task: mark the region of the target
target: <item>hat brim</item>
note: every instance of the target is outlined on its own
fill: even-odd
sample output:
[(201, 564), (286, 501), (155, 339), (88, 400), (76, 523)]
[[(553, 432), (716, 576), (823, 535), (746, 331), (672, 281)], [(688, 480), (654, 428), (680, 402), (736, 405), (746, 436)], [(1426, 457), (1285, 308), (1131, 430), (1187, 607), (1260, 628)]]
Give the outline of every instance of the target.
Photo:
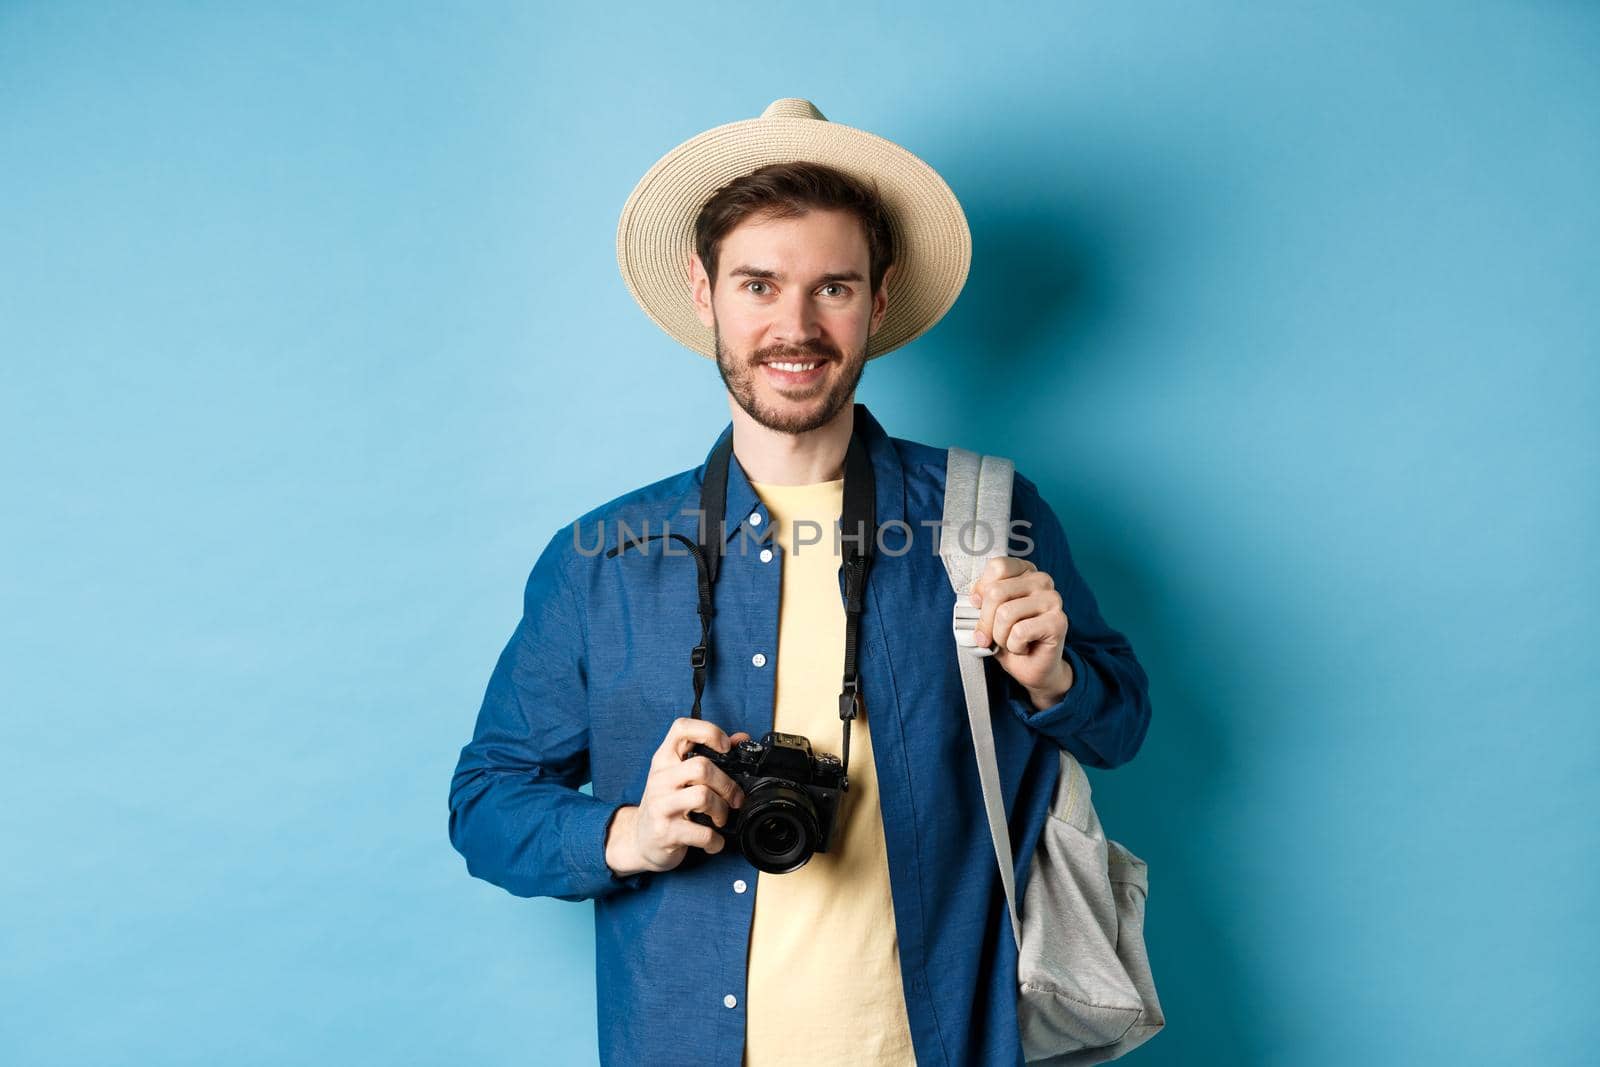
[(964, 212), (949, 186), (931, 166), (899, 145), (865, 131), (825, 120), (801, 118), (757, 118), (726, 124), (697, 135), (663, 156), (641, 179), (623, 206), (617, 229), (617, 260), (628, 290), (648, 316), (669, 335), (693, 351), (715, 358), (713, 335), (694, 312), (688, 274), (695, 221), (705, 202), (722, 186), (766, 164), (802, 161), (820, 162), (877, 185), (890, 217), (896, 248), (896, 268), (887, 283), (887, 309), (879, 329), (868, 341), (868, 359), (883, 355), (912, 341), (938, 322), (959, 297), (971, 263), (971, 237)]

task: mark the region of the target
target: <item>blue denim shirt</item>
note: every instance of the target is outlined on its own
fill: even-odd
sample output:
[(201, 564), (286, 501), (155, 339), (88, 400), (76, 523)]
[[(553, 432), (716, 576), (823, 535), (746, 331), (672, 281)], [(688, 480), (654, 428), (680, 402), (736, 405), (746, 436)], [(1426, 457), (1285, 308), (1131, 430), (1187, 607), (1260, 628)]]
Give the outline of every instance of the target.
[[(471, 740), (462, 750), (449, 793), (449, 834), (471, 874), (519, 895), (595, 901), (599, 1048), (603, 1064), (740, 1066), (744, 1038), (747, 950), (755, 893), (734, 891), (735, 881), (756, 887), (757, 871), (734, 847), (713, 855), (692, 848), (675, 870), (616, 878), (604, 862), (604, 840), (614, 811), (641, 798), (652, 754), (693, 700), (689, 651), (699, 640), (695, 562), (676, 540), (606, 558), (621, 537), (670, 528), (693, 537), (705, 464), (618, 497), (558, 530), (534, 565), (525, 589), (524, 612), (492, 673)], [(1021, 1064), (1015, 1007), (1017, 955), (987, 827), (951, 629), (953, 592), (935, 547), (943, 506), (946, 451), (889, 436), (860, 403), (854, 415), (875, 472), (877, 521), (887, 528), (869, 574), (860, 630), (860, 668), (878, 780), (905, 1001), (918, 1064)], [(1060, 524), (1033, 484), (1019, 473), (1014, 480), (1013, 520), (1026, 520), (1032, 551), (1015, 552), (1052, 576), (1070, 623), (1064, 650), (1076, 680), (1060, 703), (1040, 711), (992, 658), (986, 659), (1003, 796), (1011, 819), (1017, 886), (1022, 889), (1058, 774), (1058, 745), (1092, 767), (1120, 766), (1139, 750), (1150, 719), (1147, 678), (1125, 636), (1108, 626), (1073, 562)], [(768, 516), (737, 462), (732, 462), (727, 487), (727, 551), (714, 592), (713, 650), (702, 715), (726, 731), (761, 735), (772, 726), (781, 575), (786, 545), (773, 544), (769, 562), (754, 549)], [(818, 750), (838, 753), (838, 735), (811, 738)]]

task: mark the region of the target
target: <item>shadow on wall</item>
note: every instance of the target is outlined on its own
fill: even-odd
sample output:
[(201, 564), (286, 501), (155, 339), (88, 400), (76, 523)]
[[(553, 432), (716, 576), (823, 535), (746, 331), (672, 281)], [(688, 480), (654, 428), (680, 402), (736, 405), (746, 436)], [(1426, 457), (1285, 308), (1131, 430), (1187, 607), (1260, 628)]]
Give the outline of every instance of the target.
[[(973, 424), (972, 398), (986, 398), (993, 406), (977, 414), (992, 441), (1003, 441), (1057, 512), (1073, 545), (1111, 546), (1088, 561), (1074, 553), (1110, 624), (1127, 633), (1151, 679), (1153, 724), (1136, 760), (1114, 771), (1092, 771), (1098, 808), (1110, 834), (1150, 863), (1147, 941), (1168, 1024), (1164, 1032), (1129, 1058), (1142, 1064), (1269, 1063), (1257, 1022), (1272, 1012), (1265, 980), (1234, 952), (1227, 927), (1240, 905), (1224, 896), (1244, 889), (1202, 843), (1229, 835), (1206, 822), (1239, 774), (1225, 725), (1236, 720), (1208, 702), (1235, 688), (1224, 674), (1230, 667), (1195, 647), (1189, 627), (1195, 624), (1182, 577), (1161, 575), (1152, 561), (1117, 551), (1120, 520), (1087, 494), (1070, 458), (1094, 455), (1094, 440), (1076, 438), (1068, 419), (1050, 426), (1050, 440), (1019, 438), (1014, 426), (994, 427), (1009, 412), (1028, 412), (1032, 423), (1049, 407), (1038, 386), (1058, 396), (1090, 361), (1099, 357), (1141, 301), (1113, 267), (1124, 236), (1096, 228), (1094, 203), (1006, 205), (978, 201), (969, 207), (974, 239), (973, 272), (959, 303), (936, 336), (946, 355), (939, 372), (950, 386), (929, 392), (949, 407), (933, 423), (955, 427)], [(1210, 632), (1228, 632), (1228, 604), (1205, 604), (1204, 623)], [(1183, 337), (1173, 337), (1172, 349), (1181, 353)]]

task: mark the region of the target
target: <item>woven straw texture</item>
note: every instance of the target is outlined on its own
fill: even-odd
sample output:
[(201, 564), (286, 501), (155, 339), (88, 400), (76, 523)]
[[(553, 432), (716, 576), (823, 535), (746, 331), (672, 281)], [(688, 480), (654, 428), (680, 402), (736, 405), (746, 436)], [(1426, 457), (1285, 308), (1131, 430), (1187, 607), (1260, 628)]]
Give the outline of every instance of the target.
[(688, 140), (665, 155), (645, 174), (626, 201), (617, 226), (618, 266), (632, 296), (655, 323), (689, 349), (714, 359), (713, 333), (694, 314), (688, 277), (695, 217), (717, 188), (768, 163), (806, 161), (828, 164), (861, 179), (876, 181), (891, 218), (899, 265), (887, 283), (888, 307), (878, 332), (868, 340), (868, 359), (883, 355), (910, 342), (938, 322), (959, 296), (970, 266), (971, 240), (965, 214), (950, 188), (932, 167), (904, 148), (871, 133), (827, 121), (809, 101), (791, 98), (773, 102), (760, 117), (716, 127)]

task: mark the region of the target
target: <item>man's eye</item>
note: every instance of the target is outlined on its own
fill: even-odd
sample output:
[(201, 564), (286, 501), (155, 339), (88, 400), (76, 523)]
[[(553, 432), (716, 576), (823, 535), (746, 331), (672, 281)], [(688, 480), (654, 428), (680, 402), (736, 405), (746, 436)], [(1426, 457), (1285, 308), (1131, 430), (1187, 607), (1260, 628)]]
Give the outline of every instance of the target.
[(764, 295), (751, 287), (759, 287), (763, 292), (766, 288), (766, 283), (761, 281), (753, 281), (755, 280), (746, 283), (745, 287), (755, 295)]
[(836, 283), (830, 283), (823, 287), (825, 294), (829, 290), (836, 290), (836, 292), (827, 295), (845, 295), (847, 289), (843, 285)]

